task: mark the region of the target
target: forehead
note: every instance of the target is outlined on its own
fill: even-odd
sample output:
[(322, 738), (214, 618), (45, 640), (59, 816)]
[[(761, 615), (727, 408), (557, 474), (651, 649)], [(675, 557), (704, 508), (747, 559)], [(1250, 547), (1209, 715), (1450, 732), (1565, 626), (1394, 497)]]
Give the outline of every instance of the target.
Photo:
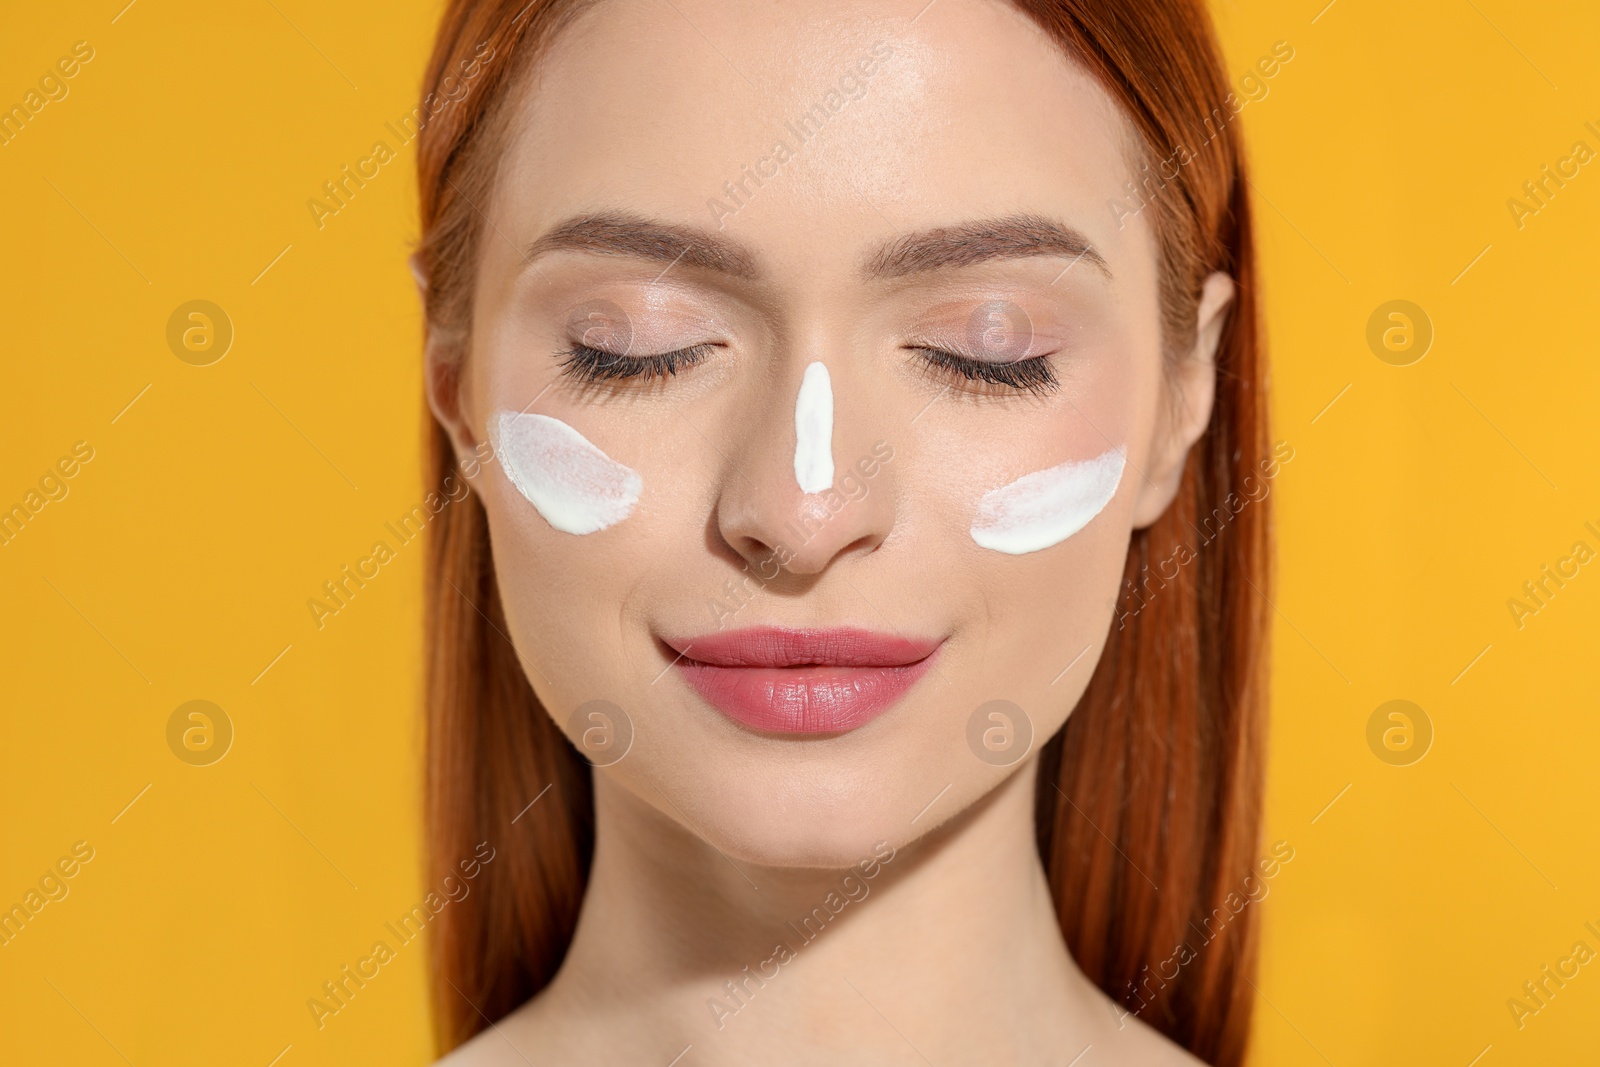
[(1143, 217), (1118, 222), (1111, 200), (1126, 195), (1131, 130), (1108, 95), (1022, 14), (1003, 0), (936, 0), (932, 5), (824, 0), (778, 4), (731, 0), (602, 0), (562, 31), (538, 65), (515, 114), (496, 189), (496, 214), (513, 222), (521, 245), (577, 214), (623, 210), (688, 226), (719, 230), (777, 266), (857, 259), (884, 234), (958, 224), (968, 219), (1026, 214), (1056, 219), (1086, 235), (1119, 275), (1137, 277), (1150, 246)]

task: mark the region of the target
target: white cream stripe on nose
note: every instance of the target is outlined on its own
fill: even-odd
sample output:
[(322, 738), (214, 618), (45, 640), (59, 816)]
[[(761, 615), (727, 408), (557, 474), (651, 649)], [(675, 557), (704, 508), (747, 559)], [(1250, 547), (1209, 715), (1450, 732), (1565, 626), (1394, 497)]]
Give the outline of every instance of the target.
[(830, 375), (825, 365), (818, 361), (809, 364), (805, 371), (796, 402), (796, 447), (794, 461), (795, 477), (803, 493), (821, 493), (833, 487), (834, 465), (832, 452), (833, 398)]

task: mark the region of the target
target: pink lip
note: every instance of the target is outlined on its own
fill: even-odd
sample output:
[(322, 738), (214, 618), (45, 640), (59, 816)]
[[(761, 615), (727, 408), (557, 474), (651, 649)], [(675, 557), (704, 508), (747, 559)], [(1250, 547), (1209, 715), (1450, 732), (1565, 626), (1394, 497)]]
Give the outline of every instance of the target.
[(756, 627), (693, 637), (663, 639), (682, 656), (675, 665), (688, 683), (709, 703), (731, 719), (758, 730), (786, 734), (820, 734), (845, 732), (859, 727), (891, 707), (931, 666), (940, 641), (917, 640), (849, 628), (791, 630), (771, 627)]

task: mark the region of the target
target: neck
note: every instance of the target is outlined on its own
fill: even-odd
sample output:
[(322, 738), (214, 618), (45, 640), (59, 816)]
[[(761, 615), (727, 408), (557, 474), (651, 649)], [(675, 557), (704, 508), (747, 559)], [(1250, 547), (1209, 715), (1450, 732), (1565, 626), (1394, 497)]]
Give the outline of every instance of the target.
[(853, 869), (803, 870), (756, 866), (731, 860), (601, 774), (596, 776), (597, 844), (583, 912), (567, 961), (545, 998), (587, 1016), (620, 1041), (637, 1042), (640, 1060), (666, 1052), (665, 1061), (692, 1044), (695, 1064), (760, 1063), (803, 1042), (829, 1062), (899, 1062), (915, 1050), (938, 1049), (944, 1062), (1055, 1062), (1111, 1020), (1105, 1001), (1077, 970), (1065, 948), (1035, 842), (1033, 815), (1035, 764), (1032, 759), (973, 808), (907, 847), (882, 846)]

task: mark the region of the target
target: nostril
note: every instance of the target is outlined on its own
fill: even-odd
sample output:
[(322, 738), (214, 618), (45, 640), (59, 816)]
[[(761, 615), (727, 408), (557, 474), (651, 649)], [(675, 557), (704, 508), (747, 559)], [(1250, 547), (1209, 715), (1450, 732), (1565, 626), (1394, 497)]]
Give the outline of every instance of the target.
[[(829, 570), (833, 560), (869, 555), (886, 539), (895, 520), (894, 500), (887, 490), (872, 486), (894, 453), (882, 439), (857, 453), (874, 413), (848, 405), (838, 408), (835, 390), (851, 373), (819, 360), (794, 361), (775, 389), (765, 381), (752, 403), (761, 411), (738, 427), (743, 431), (721, 455), (727, 463), (715, 488), (710, 519), (714, 549), (737, 557), (750, 568), (766, 567), (765, 581), (780, 581), (787, 592), (803, 590)], [(793, 405), (793, 431), (785, 417)], [(868, 426), (857, 425), (856, 417), (868, 419)]]

